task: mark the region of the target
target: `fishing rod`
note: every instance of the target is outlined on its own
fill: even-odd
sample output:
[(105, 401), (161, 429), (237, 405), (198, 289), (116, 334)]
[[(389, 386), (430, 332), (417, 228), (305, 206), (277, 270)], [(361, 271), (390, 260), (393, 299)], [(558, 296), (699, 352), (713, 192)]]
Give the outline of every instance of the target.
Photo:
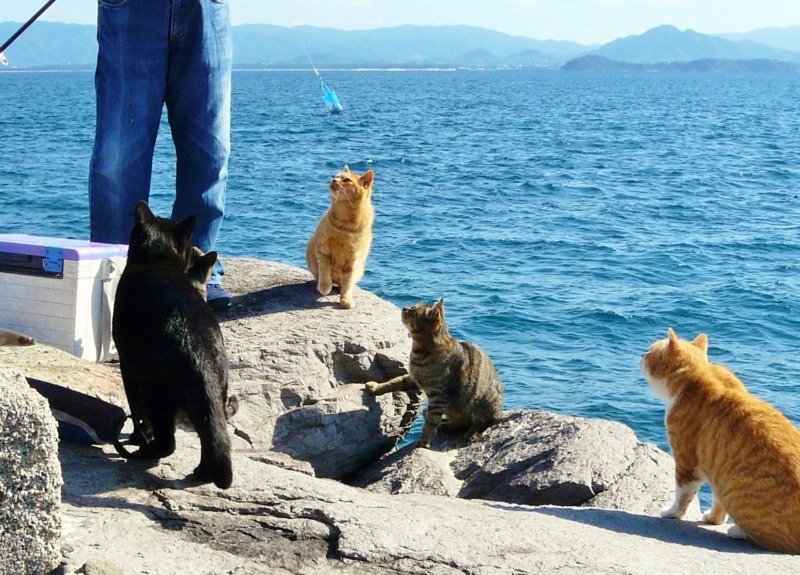
[(4, 43), (0, 47), (0, 63), (7, 66), (9, 63), (7, 59), (4, 55), (4, 51), (32, 24), (57, 0), (49, 0), (24, 24)]

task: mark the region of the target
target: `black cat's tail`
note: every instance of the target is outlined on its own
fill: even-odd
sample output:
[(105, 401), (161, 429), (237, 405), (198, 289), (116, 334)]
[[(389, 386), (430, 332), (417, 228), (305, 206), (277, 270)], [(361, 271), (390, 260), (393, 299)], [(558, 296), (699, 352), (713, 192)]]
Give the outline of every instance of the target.
[(113, 441), (113, 445), (118, 454), (122, 457), (126, 459), (136, 459), (136, 454), (128, 451), (121, 442), (119, 436)]
[[(138, 455), (138, 452), (129, 452), (122, 443), (120, 437), (121, 431), (116, 434), (116, 436), (112, 442), (115, 449), (120, 456), (126, 459), (137, 459), (142, 457)], [(133, 437), (136, 433), (136, 426), (134, 423), (134, 433), (130, 435)], [(126, 419), (133, 418), (129, 415)]]
[(118, 454), (125, 459), (159, 459), (168, 455), (172, 452), (158, 452), (152, 449), (151, 445), (140, 446), (138, 450), (134, 452), (130, 452), (122, 443), (118, 437), (113, 441), (113, 445)]
[(233, 476), (231, 454), (231, 443), (227, 431), (225, 418), (211, 417), (205, 430), (200, 431), (201, 439), (201, 462), (194, 472), (195, 478), (202, 481), (212, 481), (218, 488), (227, 489), (232, 485)]
[(211, 481), (219, 488), (226, 489), (231, 486), (233, 478), (231, 455), (232, 448), (227, 428), (227, 413), (237, 407), (235, 400), (229, 402), (222, 394), (220, 397), (210, 398), (204, 409), (195, 409), (192, 419), (201, 443), (201, 462), (194, 471), (195, 479), (202, 481)]
[(215, 447), (214, 454), (211, 465), (212, 469), (212, 479), (215, 485), (222, 489), (226, 489), (231, 486), (233, 477), (230, 440), (227, 433), (227, 430), (223, 430), (224, 438), (219, 438), (221, 441), (214, 440)]

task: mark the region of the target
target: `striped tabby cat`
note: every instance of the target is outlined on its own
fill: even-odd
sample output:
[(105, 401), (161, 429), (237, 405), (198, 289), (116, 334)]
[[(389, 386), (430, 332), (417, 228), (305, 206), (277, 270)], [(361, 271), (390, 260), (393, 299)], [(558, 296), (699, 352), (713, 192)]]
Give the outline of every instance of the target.
[(668, 338), (655, 342), (641, 360), (642, 372), (656, 395), (666, 403), (666, 427), (676, 466), (676, 494), (674, 504), (662, 512), (663, 517), (681, 518), (704, 481), (710, 482), (714, 497), (712, 507), (702, 516), (705, 523), (722, 524), (729, 513), (735, 524), (729, 532), (730, 536), (751, 539), (766, 549), (800, 554), (800, 431), (777, 409), (750, 394), (741, 381), (724, 366), (712, 363), (707, 359), (708, 337), (703, 333), (691, 343), (678, 338), (673, 330), (668, 329)]
[(419, 445), (426, 448), (430, 447), (438, 428), (446, 426), (449, 430), (466, 430), (464, 437), (465, 443), (471, 441), (488, 427), (502, 418), (503, 388), (501, 381), (491, 360), (482, 349), (471, 343), (457, 340), (449, 334), (444, 317), (444, 300), (440, 299), (435, 305), (417, 304), (412, 307), (403, 308), (401, 317), (413, 340), (408, 375), (400, 376), (383, 383), (370, 382), (366, 384), (367, 389), (373, 396), (398, 391), (424, 390), (429, 403)]
[(362, 175), (352, 173), (346, 164), (343, 171), (335, 177), (329, 186), (331, 197), (331, 206), (321, 219), (315, 232), (307, 244), (306, 259), (309, 270), (317, 281), (317, 289), (320, 294), (325, 295), (329, 294), (334, 283), (340, 287), (340, 303), (344, 309), (352, 308), (355, 304), (352, 294), (353, 288), (363, 275), (372, 240), (372, 227), (374, 216), (374, 210), (371, 201), (374, 173), (371, 169)]

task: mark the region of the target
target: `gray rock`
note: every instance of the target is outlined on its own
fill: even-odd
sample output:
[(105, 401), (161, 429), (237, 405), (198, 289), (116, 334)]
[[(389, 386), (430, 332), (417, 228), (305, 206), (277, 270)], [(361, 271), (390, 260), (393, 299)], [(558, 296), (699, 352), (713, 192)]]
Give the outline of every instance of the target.
[(150, 468), (116, 459), (111, 448), (62, 447), (66, 535), (74, 546), (73, 559), (79, 566), (90, 557), (102, 557), (128, 575), (219, 575), (328, 575), (433, 575), (566, 574), (631, 574), (800, 573), (800, 557), (762, 552), (749, 543), (726, 537), (723, 526), (711, 527), (622, 511), (591, 508), (538, 507), (417, 494), (393, 495), (372, 492), (266, 464), (235, 453), (233, 488), (223, 491), (209, 485), (195, 486), (184, 479), (196, 462), (198, 444), (192, 435), (180, 430), (176, 455)]
[[(586, 504), (596, 496), (609, 490), (624, 478), (635, 478), (635, 485), (628, 484), (628, 503), (638, 511), (655, 512), (670, 501), (674, 488), (674, 465), (669, 454), (660, 452), (661, 466), (641, 464), (642, 457), (650, 462), (658, 451), (640, 441), (629, 427), (614, 421), (573, 417), (541, 411), (518, 411), (509, 413), (501, 423), (487, 430), (480, 442), (460, 451), (453, 464), (455, 475), (464, 481), (459, 496), (534, 505), (557, 505), (574, 506)], [(607, 497), (602, 500), (608, 503), (621, 502), (619, 498)]]
[(56, 423), (50, 412), (47, 401), (30, 388), (18, 371), (8, 367), (0, 367), (0, 575), (36, 575), (50, 572), (58, 566), (60, 559), (61, 518), (59, 509), (62, 478), (58, 458), (58, 439)]
[(377, 401), (365, 392), (361, 384), (340, 385), (314, 404), (290, 410), (276, 418), (270, 449), (288, 454), (296, 460), (308, 462), (317, 476), (340, 479), (345, 479), (361, 471), (393, 448), (398, 440), (411, 426), (418, 407), (411, 405), (407, 396), (404, 401), (399, 398)]
[(90, 560), (75, 572), (84, 575), (124, 575), (123, 571), (114, 565), (102, 560)]
[(653, 445), (639, 441), (632, 430), (623, 424), (599, 419), (580, 418), (533, 410), (507, 412), (503, 421), (488, 429), (477, 441), (461, 449), (454, 448), (455, 442), (444, 434), (439, 434), (433, 448), (441, 453), (437, 456), (409, 446), (389, 456), (355, 478), (351, 484), (389, 493), (426, 493), (531, 505), (589, 506), (643, 513), (656, 513), (671, 502), (674, 491), (674, 464), (671, 457)]
[(270, 449), (309, 463), (319, 477), (347, 478), (392, 449), (410, 428), (420, 409), (421, 395), (367, 398), (358, 385), (370, 380), (383, 380), (404, 373), (410, 344), (397, 307), (368, 292), (358, 289), (356, 309), (344, 310), (339, 306), (337, 294), (320, 297), (309, 272), (288, 266), (250, 259), (225, 261), (229, 278), (225, 286), (237, 295), (230, 310), (219, 315), (231, 363), (230, 386), (239, 401), (239, 410), (231, 422), (237, 435), (256, 451)]
[[(383, 415), (360, 390), (359, 381), (381, 379), (400, 369), (408, 354), (406, 335), (386, 336), (398, 311), (386, 303), (384, 319), (369, 310), (371, 294), (358, 293), (356, 310), (340, 310), (335, 295), (319, 299), (310, 288), (303, 293), (304, 272), (262, 262), (251, 266), (228, 261), (227, 285), (237, 293), (232, 310), (220, 315), (232, 355), (238, 357), (232, 380), (233, 392), (249, 406), (232, 421), (236, 436), (233, 488), (226, 490), (194, 483), (188, 477), (199, 459), (200, 444), (196, 434), (178, 429), (176, 454), (156, 462), (121, 460), (111, 446), (91, 447), (61, 444), (60, 457), (64, 481), (61, 517), (67, 572), (101, 560), (129, 575), (417, 575), (577, 574), (772, 573), (800, 573), (800, 557), (765, 553), (750, 544), (724, 536), (725, 526), (707, 527), (692, 521), (661, 520), (651, 512), (527, 505), (451, 497), (466, 487), (496, 495), (507, 485), (514, 496), (526, 493), (521, 479), (536, 463), (515, 467), (516, 473), (502, 472), (518, 458), (531, 460), (533, 452), (550, 450), (555, 466), (573, 465), (576, 470), (561, 481), (577, 485), (576, 493), (595, 492), (588, 505), (605, 497), (623, 501), (613, 505), (646, 506), (637, 490), (658, 491), (656, 479), (639, 478), (664, 467), (662, 454), (625, 438), (627, 432), (598, 424), (589, 429), (544, 412), (512, 412), (504, 422), (486, 432), (481, 443), (456, 451), (444, 436), (438, 452), (407, 449), (384, 459), (406, 477), (382, 494), (315, 476), (315, 468), (323, 468), (325, 448), (303, 462), (288, 454), (300, 440), (283, 440), (281, 415), (307, 410), (317, 419), (367, 421), (376, 428), (374, 442), (409, 423), (411, 408), (393, 417), (393, 405), (406, 405), (408, 398), (384, 396), (392, 407)], [(115, 367), (81, 363), (36, 347), (0, 349), (0, 363), (16, 362), (27, 375), (66, 384), (114, 400), (122, 389)], [(318, 439), (305, 435), (305, 445), (347, 444), (358, 431), (322, 422)], [(630, 471), (621, 471), (619, 457), (607, 465), (594, 465), (613, 444), (629, 452)], [(362, 310), (387, 327), (349, 325), (339, 333), (335, 324)], [(419, 461), (418, 472), (398, 464), (403, 457)], [(561, 435), (573, 437), (576, 449), (555, 442)], [(450, 497), (407, 492), (434, 489)], [(544, 488), (556, 480), (551, 467), (548, 481), (539, 480)], [(365, 420), (359, 420), (358, 410), (376, 412)], [(535, 436), (552, 448), (536, 447)], [(280, 288), (281, 275), (291, 286)]]
[(463, 482), (455, 477), (451, 465), (457, 453), (457, 450), (438, 450), (441, 444), (441, 436), (433, 449), (417, 449), (415, 444), (407, 445), (391, 454), (358, 475), (349, 484), (375, 492), (395, 494), (404, 494), (419, 493), (452, 497), (457, 497)]
[[(411, 345), (396, 306), (356, 287), (357, 308), (342, 310), (336, 294), (320, 297), (309, 272), (290, 266), (250, 259), (226, 261), (225, 285), (234, 295), (232, 308), (218, 313), (230, 361), (230, 393), (238, 398), (238, 411), (230, 421), (236, 448), (263, 458), (265, 453), (282, 454), (298, 463), (283, 465), (297, 469), (307, 464), (319, 477), (348, 478), (392, 449), (410, 428), (420, 409), (422, 395), (366, 397), (359, 384), (372, 380), (384, 380), (403, 373)], [(125, 407), (125, 397), (117, 365), (89, 364), (48, 346), (39, 345), (26, 348), (0, 347), (0, 365), (15, 365), (29, 376), (65, 385)]]

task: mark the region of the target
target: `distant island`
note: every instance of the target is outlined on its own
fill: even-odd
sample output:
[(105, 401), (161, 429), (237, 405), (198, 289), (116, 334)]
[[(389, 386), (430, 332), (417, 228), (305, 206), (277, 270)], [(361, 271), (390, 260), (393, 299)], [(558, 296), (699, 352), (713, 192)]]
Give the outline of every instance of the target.
[(785, 62), (776, 60), (764, 59), (742, 60), (706, 58), (684, 62), (660, 62), (648, 64), (642, 64), (616, 61), (600, 56), (589, 55), (576, 58), (569, 61), (562, 66), (560, 70), (584, 72), (588, 71), (597, 72), (749, 72), (795, 72), (800, 73), (800, 63)]
[[(743, 34), (709, 35), (668, 26), (659, 26), (641, 34), (618, 39), (601, 46), (589, 46), (567, 41), (540, 40), (469, 26), (407, 26), (351, 31), (305, 26), (291, 27), (252, 24), (233, 27), (234, 67), (238, 69), (308, 69), (312, 63), (322, 69), (404, 68), (409, 69), (443, 68), (490, 69), (561, 69), (571, 71), (659, 71), (663, 70), (730, 71), (796, 71), (800, 61), (800, 26), (762, 29)], [(96, 26), (36, 21), (6, 52), (11, 66), (0, 66), (0, 72), (24, 69), (93, 69), (97, 60)], [(0, 22), (0, 40), (10, 37), (21, 23)]]

